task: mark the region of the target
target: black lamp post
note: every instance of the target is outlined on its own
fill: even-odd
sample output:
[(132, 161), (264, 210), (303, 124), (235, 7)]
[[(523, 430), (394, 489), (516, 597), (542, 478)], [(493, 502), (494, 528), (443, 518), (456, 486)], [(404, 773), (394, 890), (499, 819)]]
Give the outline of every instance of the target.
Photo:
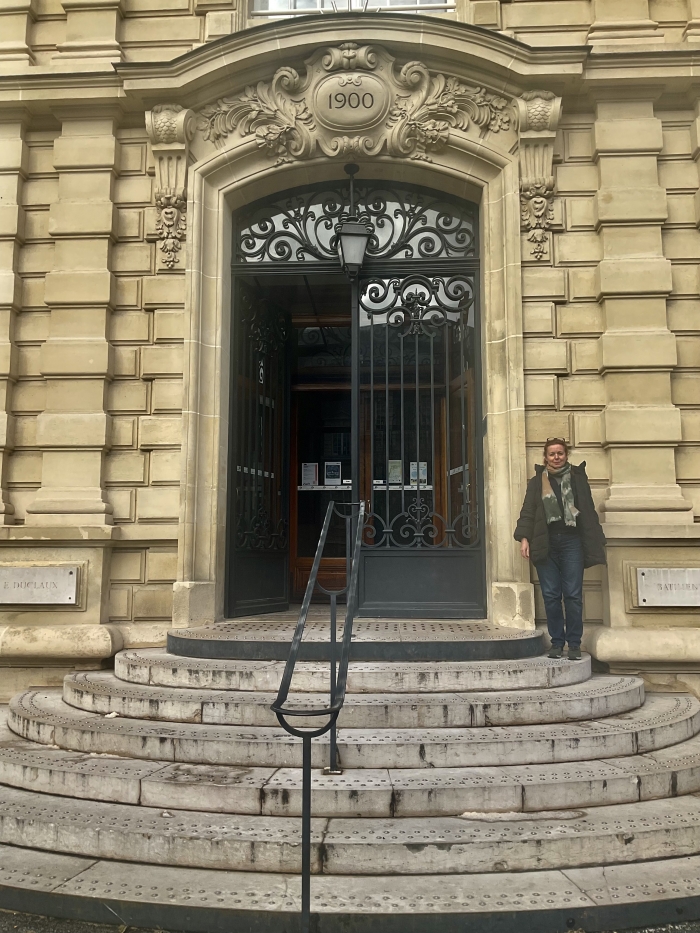
[(373, 232), (373, 227), (371, 223), (359, 217), (356, 211), (354, 191), (354, 176), (359, 170), (359, 166), (351, 163), (346, 165), (344, 169), (350, 179), (350, 213), (337, 225), (336, 230), (338, 238), (338, 254), (342, 268), (351, 279), (356, 278), (361, 268), (369, 239)]
[[(351, 163), (344, 166), (350, 181), (350, 206), (349, 215), (344, 216), (336, 228), (339, 260), (343, 269), (350, 279), (351, 291), (351, 465), (352, 503), (359, 504), (360, 499), (360, 456), (359, 452), (360, 434), (360, 331), (359, 276), (368, 243), (374, 231), (374, 227), (368, 218), (359, 217), (355, 204), (354, 177), (360, 169), (358, 165)], [(354, 519), (351, 528), (351, 540), (355, 540), (356, 524)]]

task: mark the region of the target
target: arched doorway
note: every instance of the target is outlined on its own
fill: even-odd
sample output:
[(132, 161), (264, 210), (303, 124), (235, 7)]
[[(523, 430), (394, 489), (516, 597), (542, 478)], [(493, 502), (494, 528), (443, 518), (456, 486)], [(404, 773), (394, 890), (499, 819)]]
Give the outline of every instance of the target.
[[(360, 613), (367, 616), (479, 618), (485, 616), (481, 426), (478, 211), (475, 205), (423, 187), (363, 181), (357, 189), (358, 209), (373, 226), (355, 303), (337, 257), (336, 227), (348, 207), (347, 184), (340, 181), (296, 189), (240, 209), (234, 216), (231, 410), (226, 598), (228, 616), (283, 609), (304, 590), (327, 501), (351, 502), (350, 463), (352, 315), (359, 318), (359, 496), (368, 503), (360, 582)], [(331, 539), (322, 568), (322, 581), (336, 586), (344, 575), (344, 539)]]

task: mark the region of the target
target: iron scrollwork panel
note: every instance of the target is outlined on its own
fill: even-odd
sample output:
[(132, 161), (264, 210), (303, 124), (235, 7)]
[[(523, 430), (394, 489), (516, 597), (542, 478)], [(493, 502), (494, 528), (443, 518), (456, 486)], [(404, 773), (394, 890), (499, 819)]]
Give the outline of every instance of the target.
[(477, 462), (475, 442), (476, 388), (475, 375), (476, 329), (474, 283), (470, 274), (438, 275), (415, 274), (404, 277), (371, 276), (361, 281), (360, 298), (362, 394), (367, 399), (366, 440), (370, 447), (363, 459), (363, 488), (369, 489), (370, 508), (364, 542), (366, 547), (422, 548), (472, 548), (479, 545)]
[[(367, 261), (393, 259), (426, 260), (445, 259), (462, 260), (477, 257), (476, 216), (469, 205), (455, 203), (443, 197), (414, 189), (370, 184), (356, 188), (358, 212), (363, 221), (371, 223), (374, 230), (367, 247)], [(337, 224), (347, 216), (348, 190), (340, 184), (292, 194), (275, 202), (256, 207), (238, 218), (235, 260), (240, 263), (337, 262)]]
[(234, 441), (235, 461), (235, 530), (234, 543), (237, 550), (285, 551), (288, 544), (288, 522), (286, 511), (284, 432), (286, 405), (286, 344), (290, 325), (285, 314), (254, 294), (244, 283), (239, 283), (238, 295), (235, 390), (237, 400)]

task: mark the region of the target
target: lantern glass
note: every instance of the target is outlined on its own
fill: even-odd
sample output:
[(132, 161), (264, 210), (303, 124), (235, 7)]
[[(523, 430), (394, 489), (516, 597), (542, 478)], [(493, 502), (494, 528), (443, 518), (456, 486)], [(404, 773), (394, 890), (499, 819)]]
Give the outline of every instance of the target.
[(370, 234), (365, 224), (350, 220), (341, 224), (338, 236), (338, 250), (340, 262), (343, 268), (350, 273), (357, 273), (361, 268)]

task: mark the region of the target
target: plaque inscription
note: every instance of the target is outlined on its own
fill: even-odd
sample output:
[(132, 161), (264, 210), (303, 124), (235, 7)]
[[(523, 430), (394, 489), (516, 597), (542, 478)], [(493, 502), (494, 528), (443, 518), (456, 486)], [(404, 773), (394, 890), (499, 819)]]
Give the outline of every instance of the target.
[(637, 568), (637, 578), (639, 602), (639, 606), (687, 606), (700, 607), (700, 567), (696, 568)]
[(67, 605), (75, 605), (77, 600), (78, 565), (37, 566), (22, 566), (0, 565), (0, 604)]

